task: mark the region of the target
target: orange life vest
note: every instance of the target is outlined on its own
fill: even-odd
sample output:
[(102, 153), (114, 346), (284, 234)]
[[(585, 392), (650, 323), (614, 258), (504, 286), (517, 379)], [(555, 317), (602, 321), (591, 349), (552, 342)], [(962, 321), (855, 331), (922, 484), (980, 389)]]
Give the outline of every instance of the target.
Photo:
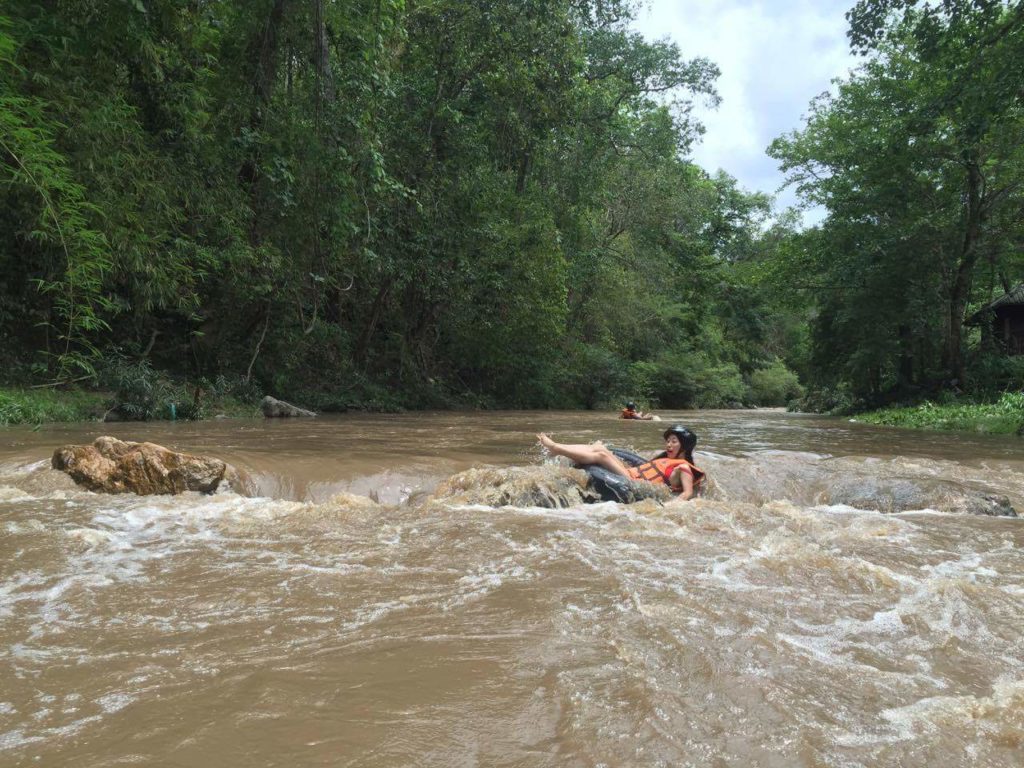
[(637, 411), (629, 409), (623, 409), (620, 418), (625, 419), (637, 419)]
[(675, 459), (666, 457), (654, 459), (629, 469), (631, 479), (644, 480), (651, 482), (662, 482), (671, 488), (670, 478), (675, 470), (680, 467), (692, 475), (694, 482), (694, 489), (698, 488), (705, 478), (705, 473), (697, 468), (685, 459), (680, 457)]

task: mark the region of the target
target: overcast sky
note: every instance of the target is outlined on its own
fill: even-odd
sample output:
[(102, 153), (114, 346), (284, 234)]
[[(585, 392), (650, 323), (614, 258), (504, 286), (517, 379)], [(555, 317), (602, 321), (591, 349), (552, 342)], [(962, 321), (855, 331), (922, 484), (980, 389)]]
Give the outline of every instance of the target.
[[(811, 98), (828, 89), (833, 78), (846, 75), (855, 62), (848, 52), (845, 13), (856, 0), (645, 0), (636, 20), (636, 28), (651, 40), (667, 37), (678, 44), (685, 59), (703, 56), (717, 64), (721, 71), (717, 87), (723, 103), (715, 110), (700, 108), (697, 113), (708, 130), (692, 154), (695, 161), (713, 174), (719, 167), (738, 179), (742, 188), (774, 194), (783, 181), (775, 161), (764, 153), (772, 138), (801, 127)], [(792, 205), (796, 198), (791, 189), (777, 196), (780, 206)]]

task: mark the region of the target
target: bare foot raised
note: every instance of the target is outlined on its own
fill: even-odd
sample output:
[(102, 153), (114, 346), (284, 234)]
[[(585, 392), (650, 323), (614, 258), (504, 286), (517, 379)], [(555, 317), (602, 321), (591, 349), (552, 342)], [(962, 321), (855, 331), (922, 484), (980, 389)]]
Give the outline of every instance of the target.
[(555, 442), (545, 433), (538, 433), (537, 436), (538, 441), (546, 448), (550, 451), (555, 446)]

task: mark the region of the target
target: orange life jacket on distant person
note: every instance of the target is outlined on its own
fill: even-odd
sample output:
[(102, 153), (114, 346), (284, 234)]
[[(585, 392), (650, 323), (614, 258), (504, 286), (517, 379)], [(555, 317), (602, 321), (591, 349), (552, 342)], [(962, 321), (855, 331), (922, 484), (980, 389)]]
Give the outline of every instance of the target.
[(682, 467), (684, 471), (689, 472), (693, 478), (695, 490), (699, 487), (705, 477), (705, 473), (697, 468), (685, 459), (680, 457), (675, 459), (665, 457), (654, 459), (629, 469), (630, 478), (637, 480), (645, 480), (649, 482), (662, 482), (671, 488), (670, 478), (676, 469)]
[(632, 409), (624, 408), (622, 411), (620, 418), (625, 419), (634, 419), (638, 418), (637, 411)]

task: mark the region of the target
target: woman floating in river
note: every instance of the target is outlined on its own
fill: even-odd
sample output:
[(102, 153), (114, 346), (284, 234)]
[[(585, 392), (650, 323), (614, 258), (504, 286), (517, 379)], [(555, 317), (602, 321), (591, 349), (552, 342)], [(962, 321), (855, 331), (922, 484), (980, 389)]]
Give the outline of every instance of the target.
[(699, 488), (706, 474), (693, 465), (693, 453), (697, 440), (696, 435), (684, 426), (676, 425), (664, 431), (665, 451), (649, 460), (630, 467), (615, 453), (601, 442), (589, 444), (562, 444), (554, 441), (544, 433), (537, 435), (540, 443), (553, 454), (564, 456), (581, 465), (597, 465), (626, 478), (666, 484), (682, 500), (689, 500)]
[(637, 410), (635, 402), (631, 401), (626, 404), (620, 415), (620, 419), (635, 420), (653, 420), (655, 419), (654, 415)]

